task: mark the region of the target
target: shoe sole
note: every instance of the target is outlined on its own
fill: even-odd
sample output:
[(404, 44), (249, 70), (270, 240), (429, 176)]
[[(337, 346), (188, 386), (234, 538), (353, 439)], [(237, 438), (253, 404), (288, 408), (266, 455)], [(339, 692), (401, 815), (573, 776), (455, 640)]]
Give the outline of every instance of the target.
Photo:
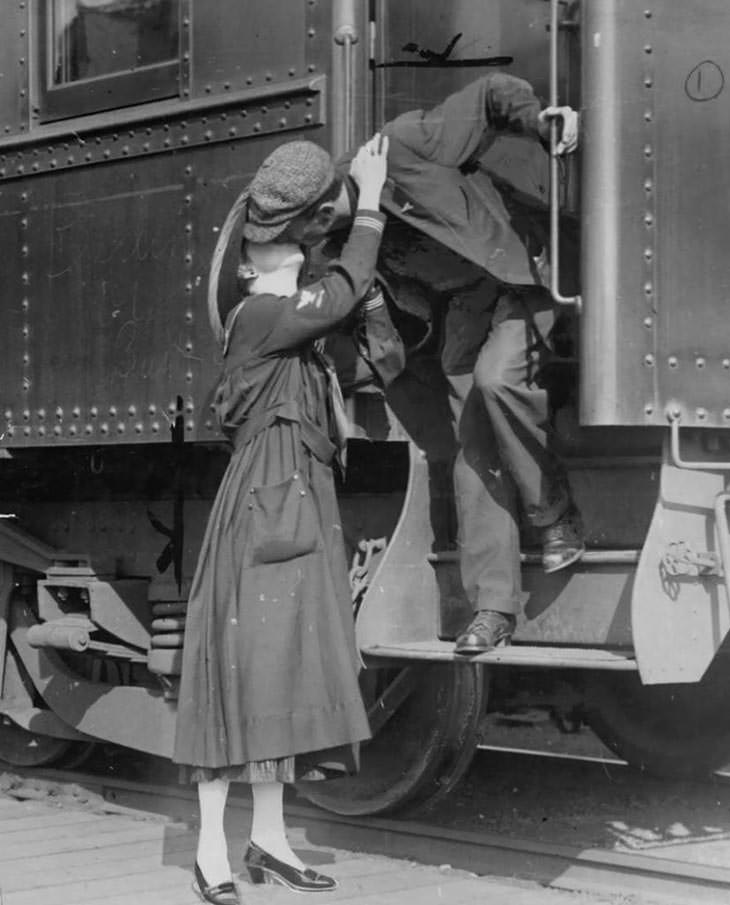
[(566, 568), (580, 560), (585, 552), (585, 547), (583, 547), (566, 560), (557, 565), (546, 568), (544, 566), (543, 570), (544, 574), (551, 574)]
[(320, 893), (332, 892), (337, 889), (339, 884), (335, 880), (334, 885), (325, 887), (300, 887), (290, 883), (279, 874), (264, 867), (257, 867), (264, 875), (263, 883), (260, 881), (251, 881), (252, 885), (263, 885), (267, 884), (274, 885), (281, 885), (293, 892), (301, 894)]
[(501, 639), (493, 646), (485, 648), (467, 648), (455, 649), (454, 654), (462, 656), (473, 656), (499, 649), (504, 647), (511, 646), (511, 638), (504, 638), (506, 639)]
[[(206, 903), (206, 905), (210, 905), (210, 899), (206, 897), (198, 885), (194, 880), (191, 885), (193, 890), (203, 903)], [(239, 895), (239, 905), (241, 904), (241, 900)]]

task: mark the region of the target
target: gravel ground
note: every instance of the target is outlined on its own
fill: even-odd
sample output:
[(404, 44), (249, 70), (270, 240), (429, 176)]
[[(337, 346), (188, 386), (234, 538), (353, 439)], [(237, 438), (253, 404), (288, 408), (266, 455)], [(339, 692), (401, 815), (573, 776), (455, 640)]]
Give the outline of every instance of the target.
[[(488, 737), (491, 743), (511, 750), (479, 750), (468, 773), (446, 801), (422, 812), (422, 819), (441, 825), (574, 846), (634, 852), (695, 862), (730, 866), (730, 776), (717, 775), (702, 782), (657, 780), (624, 766), (585, 728), (574, 734), (564, 735), (548, 722), (529, 726), (514, 724), (493, 725)], [(612, 759), (607, 762), (568, 760), (518, 753), (532, 748), (556, 754)]]

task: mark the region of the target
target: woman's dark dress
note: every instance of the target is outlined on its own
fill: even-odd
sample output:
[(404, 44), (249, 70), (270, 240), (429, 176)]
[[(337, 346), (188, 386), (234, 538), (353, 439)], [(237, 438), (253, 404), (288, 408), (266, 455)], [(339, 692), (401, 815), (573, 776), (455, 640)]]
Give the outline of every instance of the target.
[(266, 295), (249, 296), (229, 319), (229, 331), (217, 403), (223, 429), (233, 439), (234, 451), (213, 505), (193, 581), (187, 616), (174, 759), (193, 782), (221, 776), (245, 781), (290, 780), (321, 768), (355, 769), (354, 744), (371, 735), (358, 684), (358, 662), (343, 537), (330, 463), (333, 455), (326, 374), (312, 344), (352, 311), (372, 280), (383, 221), (381, 214), (359, 213), (341, 258), (324, 278), (288, 298)]

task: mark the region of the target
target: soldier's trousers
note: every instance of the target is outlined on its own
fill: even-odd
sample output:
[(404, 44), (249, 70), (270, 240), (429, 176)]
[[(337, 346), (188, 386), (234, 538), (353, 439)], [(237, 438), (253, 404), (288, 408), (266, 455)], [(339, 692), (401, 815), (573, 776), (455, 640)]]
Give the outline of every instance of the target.
[(473, 608), (515, 613), (521, 609), (520, 518), (538, 528), (552, 524), (571, 503), (565, 469), (552, 448), (547, 389), (540, 384), (540, 369), (551, 352), (549, 337), (555, 321), (555, 308), (548, 293), (539, 287), (508, 288), (487, 282), (452, 298), (445, 321), (442, 363), (450, 385), (450, 398), (459, 444), (454, 473), (462, 583)]

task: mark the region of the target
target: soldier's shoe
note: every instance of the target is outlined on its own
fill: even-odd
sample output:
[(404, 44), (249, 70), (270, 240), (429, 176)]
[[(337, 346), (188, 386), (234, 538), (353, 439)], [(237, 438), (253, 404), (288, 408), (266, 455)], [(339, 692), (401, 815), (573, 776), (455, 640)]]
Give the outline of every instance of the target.
[(545, 573), (551, 573), (567, 567), (579, 560), (585, 551), (584, 532), (581, 516), (575, 505), (571, 504), (565, 512), (551, 525), (544, 528), (542, 532), (543, 551), (542, 556), (542, 565)]
[(457, 637), (455, 645), (455, 653), (463, 655), (474, 655), (486, 652), (496, 647), (510, 644), (512, 635), (516, 625), (516, 619), (514, 615), (490, 610), (480, 610), (463, 633)]

